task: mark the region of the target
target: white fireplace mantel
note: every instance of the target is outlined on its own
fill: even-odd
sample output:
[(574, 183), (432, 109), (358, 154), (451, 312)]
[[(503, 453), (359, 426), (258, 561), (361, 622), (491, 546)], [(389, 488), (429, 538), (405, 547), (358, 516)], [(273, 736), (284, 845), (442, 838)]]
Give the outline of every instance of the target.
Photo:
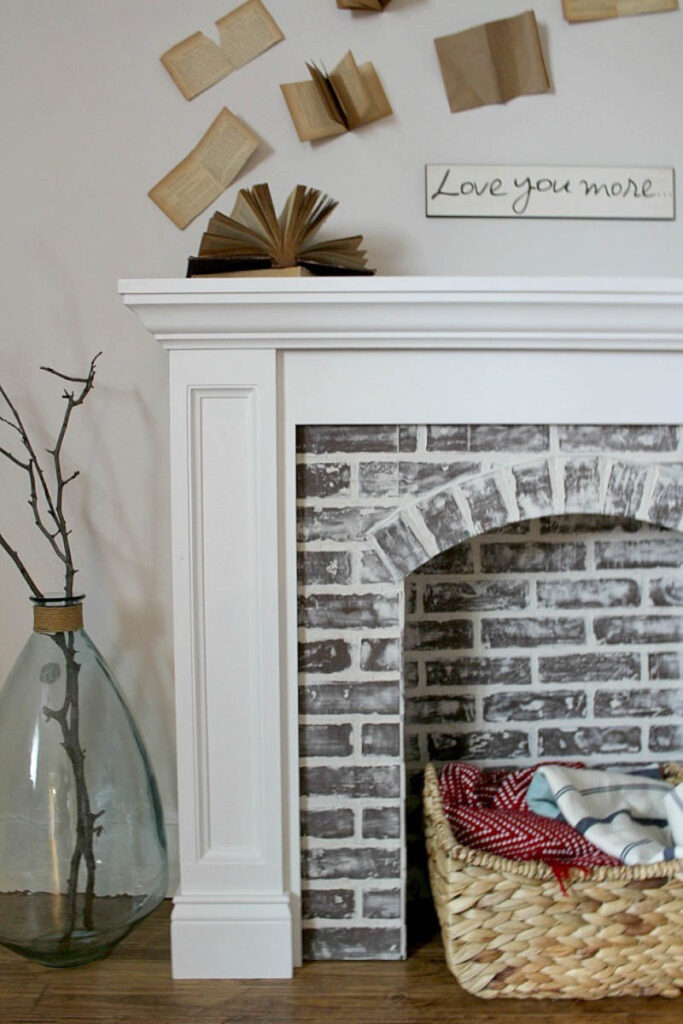
[(297, 732), (296, 524), (295, 431), (298, 424), (467, 423), (578, 423), (679, 424), (683, 418), (683, 280), (375, 277), (371, 278), (131, 280), (119, 283), (123, 299), (170, 354), (173, 581), (179, 800), (180, 882), (171, 925), (175, 977), (287, 977), (300, 959)]

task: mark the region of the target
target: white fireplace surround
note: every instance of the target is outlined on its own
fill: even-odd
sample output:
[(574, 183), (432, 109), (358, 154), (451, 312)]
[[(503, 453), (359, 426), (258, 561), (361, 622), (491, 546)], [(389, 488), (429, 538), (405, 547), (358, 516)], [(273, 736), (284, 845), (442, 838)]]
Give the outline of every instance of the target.
[(300, 882), (297, 735), (297, 630), (295, 430), (301, 424), (680, 424), (683, 403), (683, 280), (379, 277), (375, 278), (128, 280), (119, 283), (124, 301), (170, 354), (173, 581), (179, 814), (180, 882), (172, 918), (173, 972), (178, 978), (288, 977), (300, 960)]

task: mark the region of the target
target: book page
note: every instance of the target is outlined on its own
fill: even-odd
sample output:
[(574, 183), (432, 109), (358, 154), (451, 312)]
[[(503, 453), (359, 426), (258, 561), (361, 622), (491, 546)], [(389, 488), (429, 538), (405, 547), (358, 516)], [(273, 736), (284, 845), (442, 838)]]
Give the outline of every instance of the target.
[(371, 104), (360, 123), (367, 124), (393, 114), (393, 110), (387, 97), (375, 68), (371, 62), (366, 62), (358, 68)]
[(178, 228), (183, 229), (226, 189), (259, 145), (258, 137), (242, 122), (224, 107), (197, 145), (181, 162), (150, 190), (149, 196)]
[(541, 50), (535, 18), (532, 10), (521, 15), (484, 24), (456, 34), (434, 39), (451, 112), (458, 112), (490, 104), (503, 102), (518, 96), (549, 91), (550, 85)]
[(284, 35), (268, 11), (260, 0), (249, 0), (217, 21), (216, 25), (219, 31), (221, 47), (235, 69), (241, 67), (277, 43), (284, 39)]
[(164, 53), (160, 59), (185, 98), (191, 99), (211, 86), (234, 70), (234, 66), (225, 52), (214, 42), (199, 31), (179, 43)]
[(345, 126), (332, 118), (324, 102), (314, 81), (283, 84), (280, 87), (288, 107), (300, 141), (309, 141), (329, 137), (343, 133), (347, 130)]
[(579, 22), (642, 14), (655, 13), (678, 10), (679, 6), (678, 0), (563, 0), (563, 11), (565, 19), (570, 22)]
[(549, 90), (550, 84), (542, 54), (535, 15), (531, 10), (520, 15), (488, 23), (486, 29), (489, 49), (496, 71), (501, 99), (505, 102), (521, 95), (538, 94)]
[(329, 79), (343, 112), (348, 127), (352, 129), (362, 122), (365, 115), (369, 112), (371, 100), (361, 75), (351, 52), (349, 50), (330, 74)]

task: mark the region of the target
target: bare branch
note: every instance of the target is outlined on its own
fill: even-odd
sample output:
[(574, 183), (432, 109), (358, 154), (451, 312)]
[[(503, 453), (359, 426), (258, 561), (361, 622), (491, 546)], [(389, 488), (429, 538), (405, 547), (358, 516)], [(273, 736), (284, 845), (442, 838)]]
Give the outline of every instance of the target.
[[(73, 597), (73, 582), (77, 571), (74, 566), (70, 542), (70, 533), (62, 507), (65, 487), (80, 475), (78, 469), (64, 478), (61, 462), (62, 447), (73, 410), (83, 404), (94, 385), (96, 364), (102, 352), (98, 352), (91, 360), (87, 375), (83, 377), (68, 375), (49, 367), (43, 366), (42, 370), (62, 380), (81, 385), (80, 390), (74, 391), (64, 390), (62, 396), (66, 402), (66, 406), (55, 444), (48, 452), (52, 460), (54, 475), (54, 491), (50, 486), (19, 412), (4, 387), (0, 384), (0, 394), (13, 418), (0, 417), (0, 421), (18, 433), (23, 447), (28, 456), (28, 461), (24, 462), (6, 448), (0, 446), (0, 457), (4, 457), (27, 472), (29, 479), (29, 503), (37, 527), (65, 568), (65, 596)], [(9, 555), (35, 596), (43, 596), (18, 555), (0, 533), (0, 546)], [(48, 529), (46, 520), (48, 515), (55, 527)]]
[(0, 546), (8, 555), (14, 563), (35, 597), (40, 598), (44, 596), (31, 576), (23, 562), (16, 551), (12, 548), (0, 532)]
[(25, 463), (20, 460), (7, 450), (0, 446), (0, 454), (21, 468), (27, 471), (29, 470), (29, 463)]

